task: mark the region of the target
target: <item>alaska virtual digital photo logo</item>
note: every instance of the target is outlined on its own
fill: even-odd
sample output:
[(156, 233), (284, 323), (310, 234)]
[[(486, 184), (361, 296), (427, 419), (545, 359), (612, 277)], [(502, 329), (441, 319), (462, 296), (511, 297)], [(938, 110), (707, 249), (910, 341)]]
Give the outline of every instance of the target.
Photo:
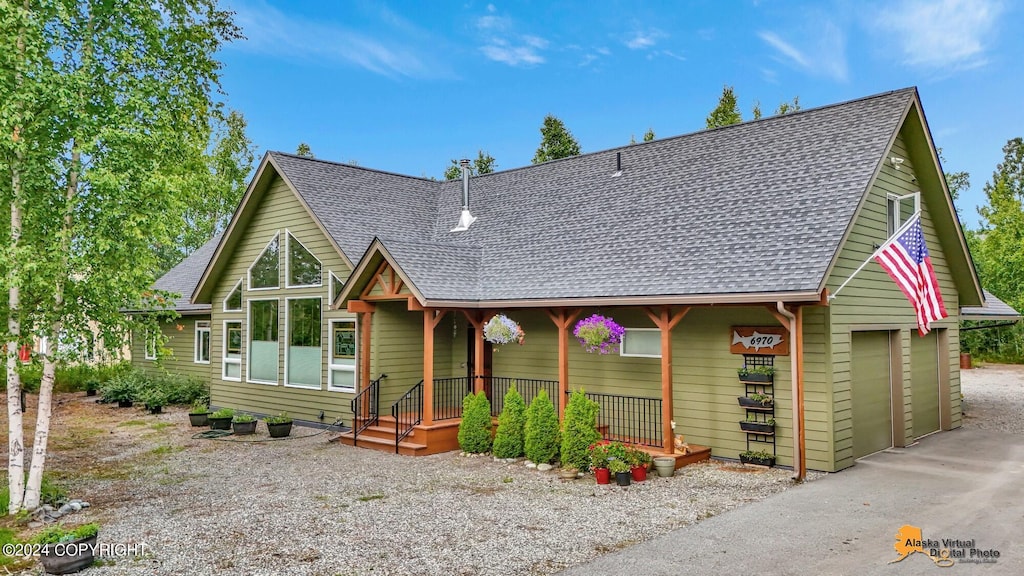
[(903, 525), (895, 535), (896, 540), (894, 547), (898, 557), (888, 563), (895, 563), (903, 560), (914, 553), (920, 553), (934, 562), (937, 567), (952, 567), (956, 562), (967, 563), (996, 563), (1001, 553), (994, 549), (978, 549), (974, 539), (958, 539), (946, 538), (939, 540), (925, 539), (921, 528), (909, 525)]

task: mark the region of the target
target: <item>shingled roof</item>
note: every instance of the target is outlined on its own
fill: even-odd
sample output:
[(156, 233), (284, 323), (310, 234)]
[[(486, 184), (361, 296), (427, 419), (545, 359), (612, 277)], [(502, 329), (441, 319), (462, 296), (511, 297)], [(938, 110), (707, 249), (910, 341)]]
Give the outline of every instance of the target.
[[(461, 206), (461, 183), (426, 180), (274, 152), (268, 154), (351, 261), (356, 263), (375, 236), (395, 259), (416, 290), (427, 300), (482, 301), (804, 292), (818, 291), (856, 210), (917, 92), (910, 88), (816, 109), (474, 177), (471, 182), (471, 209), (478, 219), (468, 232), (451, 233)], [(617, 155), (621, 157), (622, 174), (616, 175)]]
[(191, 303), (191, 297), (223, 234), (218, 233), (207, 242), (166, 273), (155, 282), (153, 288), (179, 294), (180, 296), (174, 300), (174, 309), (180, 313), (187, 314), (207, 313), (211, 311), (211, 305), (207, 303), (203, 304)]
[(984, 289), (985, 305), (980, 307), (970, 306), (965, 306), (960, 309), (960, 319), (980, 321), (987, 320), (1021, 320), (1021, 314), (988, 291)]

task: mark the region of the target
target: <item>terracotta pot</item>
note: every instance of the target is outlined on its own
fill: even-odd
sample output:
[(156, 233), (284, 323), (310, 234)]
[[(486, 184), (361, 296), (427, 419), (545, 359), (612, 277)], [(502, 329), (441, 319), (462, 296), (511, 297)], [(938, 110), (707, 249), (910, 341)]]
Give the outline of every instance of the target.
[(608, 468), (596, 468), (594, 472), (597, 484), (604, 484), (606, 485), (610, 483), (610, 472)]

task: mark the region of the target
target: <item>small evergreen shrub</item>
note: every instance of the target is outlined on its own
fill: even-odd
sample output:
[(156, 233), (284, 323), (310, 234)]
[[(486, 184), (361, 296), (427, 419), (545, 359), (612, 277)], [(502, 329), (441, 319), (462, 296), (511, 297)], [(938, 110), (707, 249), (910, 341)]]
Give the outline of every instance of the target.
[(524, 439), (525, 457), (536, 464), (553, 463), (559, 456), (559, 425), (557, 411), (543, 388), (531, 403), (526, 413), (526, 418)]
[(128, 401), (136, 401), (141, 391), (152, 385), (152, 384), (144, 372), (137, 369), (123, 373), (102, 384), (99, 389), (102, 401), (106, 403)]
[(601, 440), (601, 436), (596, 429), (596, 423), (599, 407), (597, 403), (587, 398), (582, 390), (578, 389), (571, 393), (570, 398), (565, 409), (565, 413), (561, 431), (561, 446), (560, 457), (563, 467), (569, 467), (584, 471), (588, 470), (590, 463), (590, 446)]
[(526, 404), (513, 383), (504, 397), (504, 405), (498, 420), (498, 426), (493, 445), (493, 453), (496, 458), (517, 458), (524, 455), (524, 436), (526, 420)]
[(490, 412), (490, 403), (483, 391), (477, 394), (468, 394), (463, 400), (463, 414), (458, 433), (458, 440), (460, 447), (464, 452), (473, 453), (485, 453), (491, 451), (492, 439), (492, 422)]

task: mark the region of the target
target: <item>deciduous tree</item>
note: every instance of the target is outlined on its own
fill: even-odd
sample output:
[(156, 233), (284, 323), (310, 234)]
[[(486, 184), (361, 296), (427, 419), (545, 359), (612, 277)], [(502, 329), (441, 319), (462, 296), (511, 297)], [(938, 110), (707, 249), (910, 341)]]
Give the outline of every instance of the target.
[(544, 119), (540, 130), (542, 137), (541, 142), (532, 160), (533, 164), (579, 155), (581, 151), (580, 145), (562, 121), (553, 115), (547, 115)]

